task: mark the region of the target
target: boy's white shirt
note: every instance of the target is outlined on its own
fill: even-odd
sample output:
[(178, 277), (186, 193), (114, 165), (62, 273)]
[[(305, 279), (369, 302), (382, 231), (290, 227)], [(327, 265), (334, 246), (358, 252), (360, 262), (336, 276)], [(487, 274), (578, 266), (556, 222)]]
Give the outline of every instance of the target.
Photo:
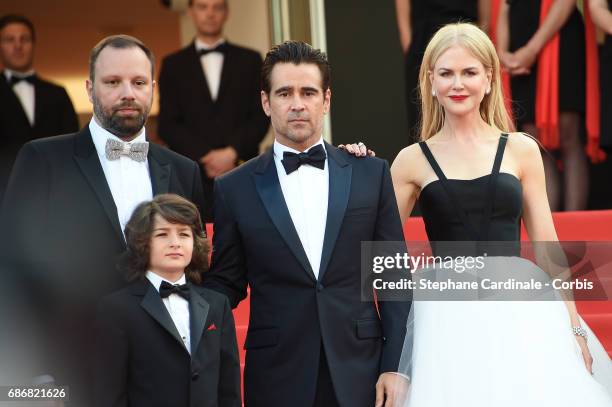
[[(189, 302), (179, 295), (172, 292), (167, 298), (161, 298), (172, 319), (184, 343), (187, 350), (191, 355), (190, 326)], [(173, 285), (181, 285), (186, 283), (186, 279), (184, 273), (177, 281), (172, 282), (151, 271), (147, 271), (146, 276), (147, 278), (158, 292), (163, 280)]]

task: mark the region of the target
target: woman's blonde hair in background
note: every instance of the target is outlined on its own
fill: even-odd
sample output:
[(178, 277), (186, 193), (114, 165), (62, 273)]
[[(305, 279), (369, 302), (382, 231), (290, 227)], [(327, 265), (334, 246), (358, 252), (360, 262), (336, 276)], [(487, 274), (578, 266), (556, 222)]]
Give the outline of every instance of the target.
[(483, 120), (490, 125), (504, 132), (513, 131), (514, 127), (505, 106), (502, 88), (499, 59), (493, 44), (486, 34), (475, 25), (467, 23), (456, 23), (446, 25), (438, 30), (427, 45), (419, 73), (421, 105), (422, 113), (421, 117), (420, 134), (421, 140), (426, 140), (440, 131), (444, 123), (444, 110), (432, 94), (432, 88), (428, 72), (433, 71), (435, 63), (442, 54), (454, 45), (462, 46), (481, 62), (485, 68), (491, 70), (491, 93), (486, 94), (480, 105), (480, 113)]

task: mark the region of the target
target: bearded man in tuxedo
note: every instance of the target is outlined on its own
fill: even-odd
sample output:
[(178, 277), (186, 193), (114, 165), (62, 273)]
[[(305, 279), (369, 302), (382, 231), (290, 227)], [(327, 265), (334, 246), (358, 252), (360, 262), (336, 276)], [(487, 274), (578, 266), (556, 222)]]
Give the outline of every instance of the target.
[(36, 372), (47, 380), (70, 387), (70, 405), (91, 406), (88, 361), (91, 351), (90, 329), (98, 300), (104, 295), (121, 288), (126, 282), (116, 266), (118, 258), (126, 249), (123, 230), (135, 207), (140, 203), (162, 193), (175, 193), (192, 201), (202, 208), (203, 198), (199, 167), (194, 161), (147, 141), (145, 125), (152, 103), (154, 87), (153, 54), (139, 39), (124, 35), (115, 35), (102, 40), (91, 51), (89, 63), (90, 71), (86, 86), (94, 113), (88, 125), (77, 133), (35, 140), (25, 144), (18, 154), (9, 182), (1, 214), (6, 238), (2, 245), (2, 262), (21, 289), (28, 314), (23, 316), (22, 321), (32, 321), (32, 333), (24, 337), (39, 337), (40, 341), (29, 348), (29, 357), (36, 360)]

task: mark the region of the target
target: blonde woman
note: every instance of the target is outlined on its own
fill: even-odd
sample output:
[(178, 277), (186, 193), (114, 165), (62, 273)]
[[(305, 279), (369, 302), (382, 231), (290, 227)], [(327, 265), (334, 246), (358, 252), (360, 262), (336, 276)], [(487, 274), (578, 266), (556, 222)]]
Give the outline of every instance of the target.
[[(470, 24), (451, 24), (439, 29), (427, 46), (420, 71), (420, 87), (422, 111), (421, 142), (402, 149), (390, 169), (403, 222), (419, 198), (429, 241), (519, 241), (521, 218), (532, 241), (558, 241), (547, 198), (543, 164), (538, 143), (526, 134), (510, 132), (511, 122), (505, 109), (500, 82), (500, 64), (492, 43), (480, 29)], [(465, 302), (422, 301), (414, 306), (414, 343), (404, 349), (411, 355), (402, 363), (410, 368), (404, 371), (411, 379), (409, 406), (497, 406), (611, 406), (612, 400), (605, 388), (592, 378), (593, 360), (589, 348), (602, 350), (593, 335), (587, 340), (582, 335), (586, 327), (578, 315), (573, 301), (519, 302)], [(610, 360), (604, 355), (597, 363), (610, 370)]]

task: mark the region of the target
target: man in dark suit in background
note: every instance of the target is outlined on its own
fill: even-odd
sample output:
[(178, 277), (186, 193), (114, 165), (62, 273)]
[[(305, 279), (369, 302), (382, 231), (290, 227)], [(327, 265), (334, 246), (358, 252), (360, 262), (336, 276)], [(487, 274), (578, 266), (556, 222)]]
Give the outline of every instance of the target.
[(236, 165), (257, 155), (259, 145), (269, 128), (269, 121), (262, 110), (259, 97), (260, 83), (261, 57), (257, 52), (230, 43), (223, 38), (222, 30), (229, 13), (227, 0), (190, 0), (188, 10), (197, 31), (196, 39), (186, 47), (164, 59), (159, 77), (160, 91), (160, 105), (158, 133), (171, 149), (200, 163), (203, 173), (205, 205), (203, 216), (206, 221), (212, 221), (211, 207), (213, 179), (233, 169)]
[(90, 406), (88, 376), (85, 366), (90, 350), (89, 328), (95, 314), (96, 303), (102, 296), (124, 286), (124, 278), (116, 268), (117, 258), (126, 249), (123, 229), (133, 210), (139, 203), (161, 193), (175, 193), (189, 199), (201, 208), (203, 201), (199, 168), (195, 162), (172, 151), (147, 142), (144, 125), (151, 107), (153, 95), (153, 56), (150, 50), (136, 38), (120, 35), (105, 38), (92, 49), (89, 62), (90, 70), (86, 88), (95, 113), (89, 125), (77, 133), (31, 141), (25, 144), (17, 157), (6, 192), (1, 217), (7, 239), (1, 244), (2, 264), (8, 264), (13, 275), (18, 277), (27, 297), (31, 302), (29, 309), (35, 317), (42, 342), (38, 347), (41, 365), (39, 373), (52, 376), (57, 384), (70, 386), (70, 398), (76, 406)]
[(245, 296), (250, 286), (250, 318), (246, 342), (245, 405), (249, 407), (287, 406), (298, 407), (325, 406), (372, 407), (381, 406), (385, 396), (389, 407), (405, 380), (396, 374), (404, 340), (409, 302), (379, 302), (379, 313), (374, 302), (362, 300), (362, 279), (360, 268), (361, 241), (395, 241), (406, 247), (387, 162), (376, 158), (355, 158), (322, 141), (322, 120), (330, 107), (330, 68), (325, 55), (302, 42), (287, 42), (271, 49), (263, 63), (261, 100), (265, 111), (271, 118), (275, 139), (273, 149), (215, 180), (215, 228), (211, 272), (204, 274), (204, 286), (225, 293), (234, 308)]
[(33, 69), (33, 55), (35, 39), (35, 31), (32, 22), (22, 15), (6, 15), (0, 18), (0, 62), (4, 68), (0, 75), (0, 201), (2, 198), (12, 165), (19, 150), (24, 143), (33, 139), (78, 131), (78, 119), (72, 104), (64, 88), (44, 80), (37, 76)]

